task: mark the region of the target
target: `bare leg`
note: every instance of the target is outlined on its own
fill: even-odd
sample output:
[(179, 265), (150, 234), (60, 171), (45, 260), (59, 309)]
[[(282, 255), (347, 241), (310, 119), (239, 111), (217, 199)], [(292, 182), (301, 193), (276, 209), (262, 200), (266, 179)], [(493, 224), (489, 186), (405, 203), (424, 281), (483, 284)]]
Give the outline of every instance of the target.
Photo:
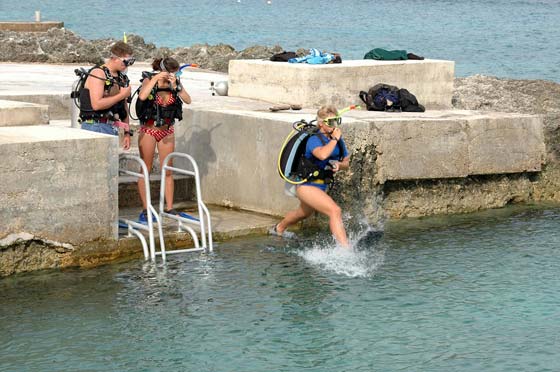
[[(138, 140), (140, 157), (146, 163), (147, 169), (149, 173), (151, 172), (155, 150), (156, 144), (156, 140), (151, 136), (147, 134), (140, 132)], [(140, 177), (138, 180), (138, 191), (143, 205), (143, 209), (147, 209), (145, 186), (144, 180)]]
[(290, 226), (310, 216), (315, 210), (300, 200), (300, 206), (295, 210), (288, 212), (284, 218), (277, 226), (277, 233), (281, 234)]
[(349, 246), (346, 233), (342, 219), (342, 213), (340, 208), (327, 193), (316, 187), (312, 186), (303, 185), (298, 187), (296, 193), (301, 202), (329, 217), (329, 224), (331, 232), (338, 243), (343, 246), (347, 247)]
[[(162, 167), (164, 160), (169, 154), (175, 150), (175, 138), (174, 134), (171, 134), (162, 139), (157, 145), (158, 149), (160, 164)], [(166, 171), (165, 176), (165, 192), (166, 210), (169, 210), (173, 208), (174, 186), (173, 175), (172, 171)], [(172, 160), (167, 164), (172, 166)]]

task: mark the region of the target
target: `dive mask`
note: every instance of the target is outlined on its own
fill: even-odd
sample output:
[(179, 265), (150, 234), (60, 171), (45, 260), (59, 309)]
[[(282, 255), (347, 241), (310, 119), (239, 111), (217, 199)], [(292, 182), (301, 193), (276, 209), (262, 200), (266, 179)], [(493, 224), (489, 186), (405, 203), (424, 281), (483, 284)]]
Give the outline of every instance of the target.
[(126, 67), (133, 65), (135, 61), (135, 58), (133, 57), (129, 57), (131, 58), (125, 59), (122, 60), (125, 66), (128, 66)]
[(125, 66), (126, 67), (128, 67), (134, 64), (135, 60), (135, 58), (134, 57), (130, 57), (126, 59), (123, 58), (115, 55), (112, 55), (116, 58), (121, 60)]
[(324, 119), (323, 118), (323, 123), (328, 126), (331, 127), (335, 127), (341, 124), (341, 122), (342, 118), (339, 116), (335, 117), (332, 117)]

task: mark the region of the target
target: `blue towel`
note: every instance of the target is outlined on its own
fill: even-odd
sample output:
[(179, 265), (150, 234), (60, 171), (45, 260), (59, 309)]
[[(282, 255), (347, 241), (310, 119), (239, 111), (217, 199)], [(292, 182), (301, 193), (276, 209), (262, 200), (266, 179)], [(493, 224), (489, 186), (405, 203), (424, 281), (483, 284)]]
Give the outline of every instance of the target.
[(309, 54), (303, 57), (293, 58), (288, 60), (289, 63), (298, 63), (319, 64), (326, 64), (330, 62), (335, 58), (333, 54), (327, 53), (323, 53), (315, 48), (309, 49)]

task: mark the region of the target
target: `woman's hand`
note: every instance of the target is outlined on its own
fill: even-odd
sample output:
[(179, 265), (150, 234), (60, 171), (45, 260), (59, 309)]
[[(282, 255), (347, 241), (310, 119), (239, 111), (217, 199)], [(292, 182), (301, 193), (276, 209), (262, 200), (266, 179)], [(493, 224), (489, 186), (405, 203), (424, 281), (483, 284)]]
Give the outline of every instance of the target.
[(129, 150), (130, 148), (130, 134), (129, 136), (128, 134), (123, 137), (123, 149), (125, 150)]
[(169, 73), (164, 71), (158, 73), (151, 79), (155, 79), (156, 83), (159, 85), (160, 85), (165, 82), (169, 82)]
[(339, 127), (335, 127), (331, 133), (330, 132), (330, 136), (331, 138), (337, 140), (335, 141), (339, 141), (342, 135), (342, 132), (340, 128)]
[(170, 86), (171, 89), (177, 89), (177, 79), (175, 74), (173, 73), (168, 73), (168, 79)]
[(339, 171), (340, 169), (340, 165), (339, 161), (335, 160), (330, 160), (329, 163), (331, 170), (335, 173)]

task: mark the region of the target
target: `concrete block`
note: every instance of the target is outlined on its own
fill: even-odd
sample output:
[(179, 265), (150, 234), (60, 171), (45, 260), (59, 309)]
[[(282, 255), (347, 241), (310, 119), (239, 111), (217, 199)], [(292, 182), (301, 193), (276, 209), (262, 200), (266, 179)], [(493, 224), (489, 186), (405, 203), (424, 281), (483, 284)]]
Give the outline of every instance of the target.
[(382, 183), (388, 180), (464, 177), (469, 174), (468, 151), (468, 138), (465, 128), (465, 122), (457, 119), (442, 119), (438, 120), (418, 118), (407, 120), (397, 117), (392, 118), (394, 119), (374, 121), (374, 128), (373, 141), (376, 146), (378, 171), (377, 178)]
[(8, 94), (0, 92), (0, 100), (6, 100), (24, 102), (48, 106), (48, 119), (54, 120), (70, 119), (71, 105), (74, 104), (70, 97), (69, 93), (56, 93), (56, 92), (40, 94)]
[[(544, 156), (544, 143), (542, 135), (542, 122), (539, 117), (514, 114), (486, 113), (456, 110), (432, 111), (424, 113), (400, 113), (353, 111), (345, 115), (342, 126), (345, 139), (350, 151), (356, 153), (376, 153), (366, 159), (376, 164), (363, 164), (363, 160), (351, 161), (350, 179), (372, 180), (352, 187), (362, 187), (360, 197), (372, 192), (369, 188), (387, 181), (464, 178), (470, 175), (514, 173), (540, 170)], [(184, 111), (184, 122), (176, 126), (177, 150), (191, 154), (199, 162), (204, 200), (209, 203), (279, 215), (295, 207), (298, 200), (284, 195), (284, 183), (277, 174), (276, 165), (279, 150), (294, 121), (304, 118), (309, 121), (315, 117), (314, 110), (293, 111), (272, 113), (257, 109), (259, 103), (245, 104), (244, 108), (231, 106), (227, 109), (204, 107)]]
[(7, 31), (30, 32), (45, 32), (52, 28), (60, 28), (64, 27), (64, 23), (56, 21), (30, 22), (20, 21), (4, 21), (0, 23), (0, 31)]
[(118, 195), (118, 150), (116, 137), (75, 129), (46, 126), (0, 127), (0, 155), (4, 159), (0, 166), (0, 221), (0, 238), (12, 233), (26, 232), (40, 237), (65, 243), (76, 244), (99, 239), (117, 239)]
[(545, 149), (542, 119), (537, 116), (515, 114), (493, 113), (486, 113), (481, 117), (474, 117), (467, 122), (469, 150), (469, 174), (485, 174), (531, 172), (540, 171), (545, 158)]
[[(278, 152), (286, 135), (291, 131), (291, 124), (302, 117), (302, 113), (292, 114), (226, 110), (195, 109), (183, 111), (184, 121), (176, 127), (176, 151), (185, 152), (193, 156), (197, 161), (201, 176), (203, 199), (207, 203), (255, 211), (275, 215), (280, 215), (297, 206), (297, 200), (284, 195), (284, 184), (277, 172), (277, 160)], [(180, 159), (175, 164), (182, 164)]]
[(441, 60), (380, 61), (370, 60), (352, 60), (344, 61), (340, 64), (315, 65), (282, 63), (256, 60), (231, 60), (229, 64), (229, 96), (252, 98), (277, 103), (297, 103), (309, 108), (329, 104), (342, 107), (361, 102), (358, 96), (360, 90), (367, 91), (370, 87), (378, 83), (384, 83), (404, 88), (415, 94), (420, 103), (431, 109), (440, 109), (451, 108), (454, 73), (454, 62)]
[(501, 113), (481, 113), (473, 111), (455, 110), (451, 111), (432, 111), (424, 113), (380, 113), (363, 119), (373, 124), (372, 143), (376, 146), (378, 171), (377, 178), (382, 183), (388, 180), (404, 180), (458, 178), (475, 175), (518, 173), (540, 171), (544, 162), (545, 150), (542, 119), (537, 116)]
[(49, 124), (48, 106), (23, 102), (10, 101), (6, 100), (0, 100), (0, 127), (11, 126), (18, 126)]

